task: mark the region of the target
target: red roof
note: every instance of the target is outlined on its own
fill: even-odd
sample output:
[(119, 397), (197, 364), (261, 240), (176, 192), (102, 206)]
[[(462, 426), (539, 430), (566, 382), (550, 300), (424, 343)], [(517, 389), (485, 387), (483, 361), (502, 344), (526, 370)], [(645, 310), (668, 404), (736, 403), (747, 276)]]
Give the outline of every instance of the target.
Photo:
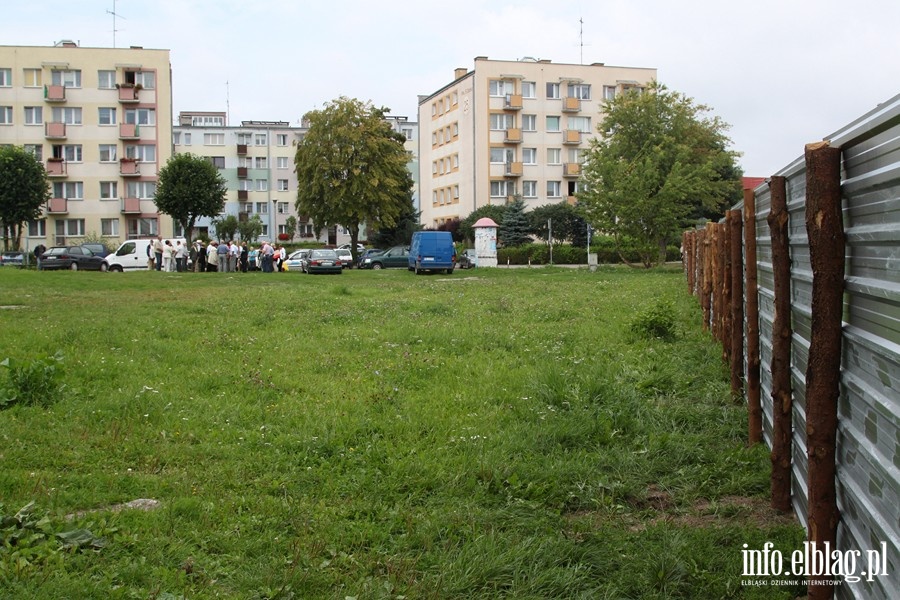
[(765, 183), (766, 179), (765, 177), (742, 177), (742, 189), (747, 190), (752, 190), (764, 183)]

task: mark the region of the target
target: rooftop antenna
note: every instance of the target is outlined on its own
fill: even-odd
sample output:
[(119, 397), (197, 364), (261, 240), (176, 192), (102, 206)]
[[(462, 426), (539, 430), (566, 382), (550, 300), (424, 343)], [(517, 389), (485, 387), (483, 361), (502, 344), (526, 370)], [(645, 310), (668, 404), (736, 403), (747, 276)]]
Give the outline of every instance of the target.
[(585, 45), (583, 39), (583, 18), (579, 18), (579, 35), (580, 57), (580, 64), (584, 64), (583, 54), (583, 50)]
[(118, 31), (116, 27), (116, 19), (119, 18), (125, 19), (126, 18), (116, 13), (116, 0), (113, 0), (113, 11), (107, 10), (106, 12), (111, 15), (112, 15), (113, 19), (113, 27), (112, 31), (113, 35), (113, 48), (116, 48), (116, 32)]

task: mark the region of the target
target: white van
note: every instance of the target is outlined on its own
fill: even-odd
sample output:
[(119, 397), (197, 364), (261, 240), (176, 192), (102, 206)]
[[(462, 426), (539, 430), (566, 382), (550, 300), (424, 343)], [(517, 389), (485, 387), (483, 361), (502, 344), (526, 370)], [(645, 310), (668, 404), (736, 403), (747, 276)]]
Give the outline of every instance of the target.
[[(118, 272), (131, 271), (148, 270), (148, 250), (154, 239), (135, 239), (133, 240), (127, 240), (119, 246), (115, 252), (106, 256), (104, 260), (108, 271)], [(179, 241), (186, 246), (186, 238), (172, 238), (168, 239), (174, 246)]]

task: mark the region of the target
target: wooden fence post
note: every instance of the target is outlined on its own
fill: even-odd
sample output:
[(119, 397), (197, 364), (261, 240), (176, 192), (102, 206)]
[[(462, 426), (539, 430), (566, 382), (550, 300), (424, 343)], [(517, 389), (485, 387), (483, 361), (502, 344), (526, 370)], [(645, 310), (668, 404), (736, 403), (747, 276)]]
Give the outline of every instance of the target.
[(742, 257), (742, 229), (741, 210), (728, 210), (727, 215), (727, 221), (730, 232), (730, 281), (730, 319), (731, 325), (727, 342), (730, 346), (731, 391), (734, 401), (743, 401), (744, 349), (744, 303)]
[[(807, 440), (809, 479), (809, 538), (816, 550), (823, 551), (827, 542), (834, 549), (839, 515), (836, 503), (835, 470), (836, 466), (837, 403), (839, 395), (844, 277), (845, 243), (842, 220), (840, 178), (841, 153), (839, 148), (830, 147), (827, 142), (806, 145), (806, 221), (813, 277), (812, 288), (812, 315), (810, 347), (806, 376)], [(819, 572), (812, 575), (808, 591), (808, 600), (821, 600), (833, 598), (833, 588), (827, 585), (815, 585), (816, 580), (823, 581), (833, 579)]]
[(773, 435), (771, 455), (771, 506), (776, 510), (787, 513), (791, 510), (792, 412), (791, 351), (792, 326), (791, 321), (791, 266), (786, 195), (786, 179), (782, 176), (772, 176), (770, 180), (771, 209), (767, 219), (770, 231), (774, 287), (774, 315), (772, 331), (772, 356), (771, 361), (773, 420)]
[(701, 305), (703, 312), (703, 331), (706, 332), (710, 331), (711, 310), (711, 299), (713, 275), (711, 254), (712, 256), (712, 234), (711, 223), (708, 223), (704, 230), (701, 245), (703, 254), (702, 259), (701, 292)]
[(722, 289), (722, 302), (721, 309), (722, 317), (720, 333), (720, 341), (722, 345), (722, 356), (725, 363), (730, 363), (731, 345), (730, 339), (732, 326), (731, 297), (731, 284), (732, 270), (730, 246), (731, 242), (731, 230), (727, 218), (721, 227), (722, 233), (722, 243), (721, 247), (722, 259), (722, 279), (721, 283)]
[(748, 443), (752, 446), (762, 441), (762, 411), (760, 393), (760, 371), (758, 287), (756, 234), (755, 196), (753, 190), (744, 190), (744, 232), (746, 289), (745, 294), (746, 314), (747, 377), (748, 427)]

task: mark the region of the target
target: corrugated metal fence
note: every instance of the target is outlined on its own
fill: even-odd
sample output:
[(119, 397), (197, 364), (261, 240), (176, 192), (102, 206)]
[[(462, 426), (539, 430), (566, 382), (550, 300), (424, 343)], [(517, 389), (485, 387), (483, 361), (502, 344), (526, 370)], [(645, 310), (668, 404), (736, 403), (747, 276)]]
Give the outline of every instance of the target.
[[(837, 598), (900, 599), (900, 417), (900, 178), (900, 94), (824, 140), (841, 150), (842, 168), (841, 180), (842, 210), (846, 244), (842, 354), (836, 454), (837, 505), (841, 515), (836, 540), (841, 550), (854, 550), (887, 549), (889, 575), (835, 588)], [(793, 508), (803, 524), (808, 525), (808, 475), (805, 379), (814, 315), (811, 308), (813, 274), (805, 219), (806, 199), (806, 163), (802, 157), (775, 175), (784, 177), (789, 215), (791, 344), (791, 379), (793, 388), (791, 486)], [(756, 219), (760, 352), (760, 372), (763, 440), (771, 447), (773, 442), (772, 353), (775, 298), (771, 231), (767, 222), (772, 192), (769, 181), (753, 191)], [(701, 250), (707, 231), (686, 239), (686, 265), (690, 285), (701, 297), (706, 277)]]

